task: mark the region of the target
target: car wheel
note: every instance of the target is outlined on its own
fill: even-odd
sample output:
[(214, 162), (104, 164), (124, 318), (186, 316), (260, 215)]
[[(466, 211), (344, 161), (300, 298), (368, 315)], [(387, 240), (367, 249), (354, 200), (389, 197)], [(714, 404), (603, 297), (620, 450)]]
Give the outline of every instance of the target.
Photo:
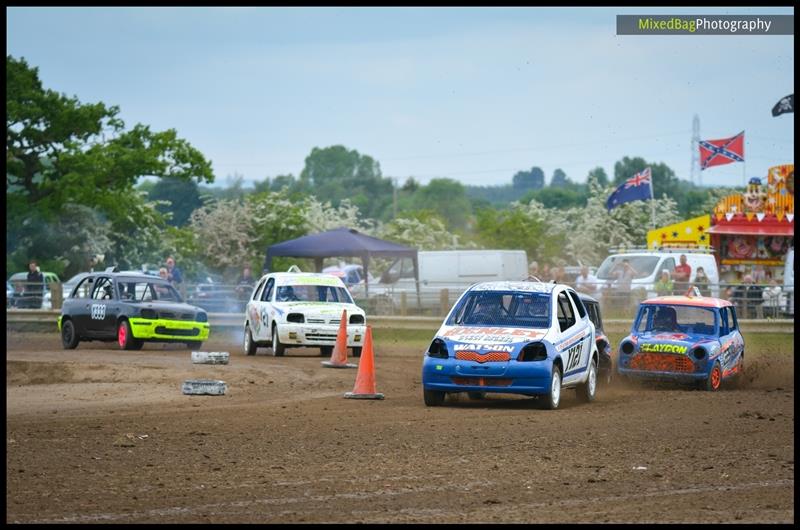
[(117, 338), (120, 349), (127, 350), (137, 350), (141, 349), (143, 345), (143, 341), (134, 338), (128, 320), (122, 320), (118, 325)]
[(482, 400), (485, 398), (486, 394), (485, 392), (480, 392), (476, 391), (474, 392), (467, 392), (467, 394), (470, 400)]
[(560, 403), (561, 387), (561, 372), (558, 366), (554, 365), (552, 369), (550, 391), (542, 396), (543, 401), (542, 402), (543, 408), (550, 410), (557, 409)]
[(353, 357), (358, 358), (361, 356), (362, 348), (363, 347), (353, 347), (352, 349)]
[(245, 327), (244, 336), (244, 346), (243, 344), (244, 353), (249, 356), (255, 355), (257, 352), (257, 345), (253, 340), (251, 331), (248, 323)]
[(721, 367), (719, 361), (716, 361), (708, 377), (705, 382), (705, 390), (710, 391), (717, 391), (721, 388), (722, 374)]
[(440, 406), (444, 403), (445, 397), (445, 392), (441, 391), (431, 390), (423, 390), (424, 402), (426, 406)]
[(79, 340), (73, 323), (71, 320), (67, 320), (62, 323), (62, 328), (61, 332), (62, 338), (62, 344), (64, 349), (74, 349), (78, 346)]
[(272, 341), (272, 346), (273, 356), (279, 357), (284, 355), (285, 350), (285, 346), (281, 343), (279, 338), (277, 325), (273, 326)]
[(190, 349), (195, 350), (199, 350), (202, 346), (202, 341), (189, 341), (191, 342), (186, 342), (187, 347)]
[(583, 401), (587, 403), (594, 401), (596, 397), (597, 379), (597, 360), (593, 357), (589, 365), (587, 379), (586, 383), (580, 384), (577, 388), (577, 393), (579, 398)]
[(330, 357), (331, 356), (333, 351), (333, 347), (331, 346), (321, 346), (320, 349), (320, 356), (326, 357)]

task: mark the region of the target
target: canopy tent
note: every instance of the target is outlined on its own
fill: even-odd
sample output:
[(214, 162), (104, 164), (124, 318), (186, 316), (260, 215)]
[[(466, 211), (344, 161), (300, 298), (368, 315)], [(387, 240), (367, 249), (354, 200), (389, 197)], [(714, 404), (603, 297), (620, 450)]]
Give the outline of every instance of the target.
[(317, 272), (321, 272), (324, 257), (357, 257), (362, 260), (365, 276), (365, 293), (369, 295), (369, 282), (368, 278), (369, 262), (371, 258), (409, 258), (413, 261), (414, 275), (417, 286), (417, 297), (419, 302), (419, 279), (417, 250), (412, 248), (362, 234), (356, 230), (343, 227), (325, 232), (314, 234), (275, 244), (268, 247), (264, 266), (264, 270), (272, 271), (272, 258), (279, 257), (313, 258)]

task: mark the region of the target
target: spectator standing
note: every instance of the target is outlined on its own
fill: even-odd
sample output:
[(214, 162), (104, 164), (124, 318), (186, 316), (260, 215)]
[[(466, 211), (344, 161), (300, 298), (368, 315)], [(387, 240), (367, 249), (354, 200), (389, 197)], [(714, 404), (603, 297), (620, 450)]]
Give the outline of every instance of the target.
[(710, 296), (709, 279), (704, 270), (703, 267), (698, 267), (696, 273), (695, 279), (693, 284), (698, 288), (702, 296), (706, 297)]
[(565, 273), (563, 266), (553, 266), (551, 269), (551, 279), (554, 283), (559, 284), (563, 282)]
[(626, 309), (631, 305), (631, 287), (632, 279), (636, 276), (637, 272), (630, 262), (627, 258), (623, 258), (622, 262), (617, 264), (612, 271), (616, 279), (614, 284), (615, 290), (618, 294), (619, 301), (622, 307)]
[(239, 280), (236, 287), (236, 292), (240, 300), (246, 299), (252, 290), (254, 284), (254, 280), (250, 266), (245, 266), (243, 269), (242, 275)]
[(185, 288), (183, 284), (183, 279), (181, 270), (177, 266), (173, 256), (169, 256), (166, 261), (167, 275), (168, 280), (179, 292), (184, 299), (186, 297)]
[(534, 261), (532, 261), (529, 266), (529, 276), (538, 277), (540, 273), (539, 270), (538, 262)]
[(594, 293), (597, 289), (597, 278), (589, 272), (589, 268), (586, 266), (582, 266), (580, 272), (575, 281), (576, 288), (578, 291), (590, 294)]
[(685, 254), (682, 254), (679, 259), (680, 263), (674, 269), (672, 275), (675, 285), (675, 289), (682, 294), (685, 293), (689, 286), (689, 282), (691, 277), (691, 267), (687, 262), (687, 258)]
[(742, 313), (745, 318), (756, 318), (757, 307), (763, 303), (763, 288), (754, 284), (752, 275), (748, 274), (744, 278), (744, 283), (737, 287), (734, 292), (734, 299), (744, 311)]
[(782, 291), (781, 287), (774, 278), (769, 281), (769, 286), (763, 290), (762, 295), (763, 300), (764, 316), (771, 318), (776, 318), (779, 316), (782, 309), (786, 304), (786, 298)]
[(44, 284), (44, 278), (36, 261), (32, 259), (29, 264), (29, 271), (27, 275), (26, 282), (23, 294), (24, 298), (24, 307), (37, 309), (41, 308), (43, 296)]
[(173, 286), (178, 287), (178, 285), (183, 283), (183, 280), (181, 271), (176, 265), (174, 258), (171, 256), (169, 256), (166, 261), (166, 266), (168, 275), (167, 278), (173, 285)]
[(657, 296), (665, 296), (673, 294), (674, 284), (673, 280), (671, 279), (669, 271), (666, 270), (662, 270), (661, 275), (659, 279), (655, 284), (655, 289)]

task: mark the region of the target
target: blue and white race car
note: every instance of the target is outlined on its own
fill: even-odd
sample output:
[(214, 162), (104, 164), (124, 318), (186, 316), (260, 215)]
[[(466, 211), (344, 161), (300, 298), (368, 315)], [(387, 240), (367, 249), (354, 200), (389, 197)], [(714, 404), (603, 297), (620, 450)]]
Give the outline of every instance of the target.
[(537, 282), (522, 281), (518, 282), (489, 282), (477, 284), (468, 289), (454, 305), (425, 354), (422, 369), (422, 381), (425, 405), (440, 406), (448, 393), (467, 392), (471, 399), (480, 399), (488, 392), (540, 396), (545, 409), (554, 409), (559, 406), (562, 388), (574, 387), (582, 400), (589, 402), (595, 400), (599, 358), (595, 338), (595, 329), (578, 294), (566, 285)]
[(744, 368), (744, 340), (739, 330), (735, 308), (731, 302), (721, 299), (697, 296), (665, 296), (646, 300), (641, 303), (630, 334), (621, 341), (618, 362), (618, 374), (630, 378), (694, 383), (710, 391), (718, 391), (723, 381), (742, 375)]

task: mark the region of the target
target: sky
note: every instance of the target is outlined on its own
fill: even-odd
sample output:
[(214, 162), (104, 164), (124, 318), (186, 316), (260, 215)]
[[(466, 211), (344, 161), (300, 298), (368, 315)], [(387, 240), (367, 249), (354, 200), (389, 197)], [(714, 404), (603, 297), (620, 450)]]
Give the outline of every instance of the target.
[(793, 113), (772, 118), (771, 109), (782, 97), (793, 93), (793, 36), (616, 36), (616, 14), (793, 14), (792, 8), (455, 8), (312, 8), (240, 7), (107, 8), (7, 7), (7, 53), (37, 67), (44, 86), (84, 101), (118, 105), (127, 127), (142, 122), (155, 130), (174, 129), (210, 160), (219, 186), (240, 175), (248, 183), (283, 174), (299, 175), (312, 148), (342, 145), (378, 160), (383, 175), (403, 182), (410, 176), (425, 184), (433, 178), (452, 178), (466, 185), (508, 185), (516, 172), (540, 166), (549, 181), (555, 168), (562, 168), (573, 181), (585, 182), (589, 170), (600, 165), (613, 177), (614, 163), (627, 155), (669, 165), (680, 178), (690, 180), (693, 115), (699, 115), (701, 139), (727, 138), (745, 130), (745, 162), (714, 167), (702, 172), (702, 185), (740, 185), (752, 176), (765, 177), (769, 166), (793, 162)]

